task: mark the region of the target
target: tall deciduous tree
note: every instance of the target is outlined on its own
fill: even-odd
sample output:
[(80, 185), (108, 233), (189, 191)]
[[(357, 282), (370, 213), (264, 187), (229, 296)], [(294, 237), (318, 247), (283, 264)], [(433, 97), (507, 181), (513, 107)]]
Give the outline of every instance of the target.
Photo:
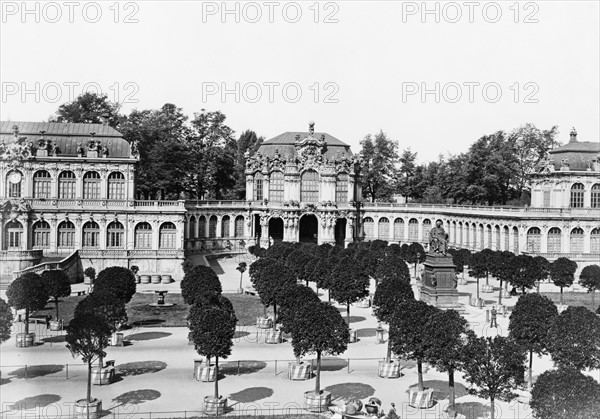
[(41, 280), (45, 282), (48, 293), (50, 297), (54, 298), (55, 305), (56, 319), (59, 320), (59, 297), (68, 297), (71, 293), (71, 287), (69, 277), (61, 270), (47, 270), (41, 273)]
[(373, 202), (377, 199), (390, 199), (393, 192), (392, 185), (397, 176), (396, 164), (398, 159), (397, 150), (398, 147), (397, 142), (391, 139), (382, 130), (374, 136), (368, 134), (361, 142), (361, 150), (360, 154), (363, 160), (363, 196)]
[(364, 269), (361, 269), (361, 264), (356, 262), (356, 260), (351, 258), (344, 258), (337, 263), (331, 275), (330, 295), (336, 301), (341, 304), (346, 304), (347, 308), (347, 324), (350, 325), (350, 305), (368, 296), (369, 294), (369, 278)]
[(416, 163), (417, 152), (412, 153), (410, 147), (403, 150), (400, 155), (398, 160), (400, 165), (396, 187), (398, 192), (407, 198), (410, 194), (411, 190), (411, 181), (414, 177), (416, 166), (415, 161)]
[(13, 316), (9, 305), (2, 299), (0, 299), (0, 344), (6, 341), (10, 338), (13, 319)]
[(522, 295), (518, 300), (514, 307), (509, 319), (509, 335), (518, 344), (524, 348), (529, 352), (529, 385), (532, 386), (533, 382), (532, 369), (534, 353), (541, 355), (546, 354), (549, 346), (549, 331), (555, 320), (558, 315), (557, 309), (554, 303), (546, 297), (536, 293)]
[(70, 102), (60, 105), (55, 115), (50, 117), (50, 122), (86, 123), (93, 124), (98, 124), (106, 122), (113, 128), (117, 128), (124, 118), (119, 112), (121, 106), (117, 103), (111, 102), (106, 94), (100, 94), (93, 92), (87, 92), (82, 94)]
[(235, 184), (230, 194), (232, 199), (237, 199), (244, 200), (246, 196), (246, 179), (245, 174), (247, 157), (253, 156), (265, 139), (262, 137), (258, 137), (254, 131), (246, 130), (240, 136), (237, 140), (235, 158), (235, 172), (234, 176), (235, 180)]
[(581, 272), (579, 277), (581, 285), (587, 289), (588, 293), (592, 293), (592, 308), (595, 309), (595, 291), (600, 289), (600, 265), (589, 265), (583, 268)]
[(27, 273), (13, 280), (6, 291), (6, 295), (9, 305), (17, 310), (25, 309), (25, 333), (29, 334), (29, 317), (30, 311), (40, 310), (44, 308), (49, 298), (48, 291), (45, 284), (41, 279), (39, 275), (35, 273)]
[(136, 292), (136, 282), (135, 277), (132, 271), (124, 267), (113, 266), (106, 268), (99, 273), (94, 284), (94, 292), (104, 293), (104, 292), (113, 294), (124, 303), (128, 303)]
[(555, 285), (560, 288), (560, 304), (563, 305), (563, 291), (564, 287), (568, 287), (572, 285), (574, 280), (574, 275), (576, 271), (577, 267), (577, 263), (565, 257), (560, 257), (553, 262), (550, 266), (550, 276)]
[(180, 284), (182, 297), (185, 303), (191, 305), (204, 298), (210, 298), (214, 295), (220, 295), (222, 291), (222, 287), (219, 278), (213, 269), (209, 267), (201, 265), (197, 265), (188, 270)]
[(386, 254), (376, 266), (374, 274), (374, 278), (378, 284), (379, 284), (388, 279), (396, 279), (410, 283), (410, 273), (406, 262), (399, 255), (391, 254)]

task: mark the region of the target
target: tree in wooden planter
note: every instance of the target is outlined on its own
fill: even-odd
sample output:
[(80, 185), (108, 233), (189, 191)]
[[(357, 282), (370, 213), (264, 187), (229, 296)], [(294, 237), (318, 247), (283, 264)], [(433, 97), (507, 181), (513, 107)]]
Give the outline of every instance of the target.
[(471, 393), (490, 400), (491, 410), (491, 419), (495, 419), (495, 400), (503, 400), (508, 401), (517, 396), (511, 390), (523, 382), (524, 370), (524, 365), (526, 357), (523, 349), (511, 339), (499, 336), (494, 338), (480, 337), (470, 334), (466, 345), (463, 351), (462, 366), (464, 377), (474, 388), (469, 389)]
[(108, 344), (108, 339), (111, 333), (111, 329), (104, 317), (91, 312), (78, 312), (68, 325), (65, 339), (67, 343), (67, 347), (75, 357), (80, 355), (83, 361), (88, 366), (87, 389), (87, 394), (86, 399), (76, 400), (76, 417), (81, 418), (96, 418), (100, 417), (101, 407), (101, 400), (93, 399), (91, 394), (92, 372), (94, 362), (105, 355), (104, 349)]
[(106, 268), (99, 273), (94, 286), (94, 292), (108, 292), (112, 293), (126, 304), (130, 301), (136, 291), (136, 283), (134, 274), (130, 269), (115, 266)]
[(26, 273), (13, 281), (9, 286), (6, 292), (7, 301), (10, 306), (18, 310), (25, 309), (25, 332), (17, 334), (17, 346), (33, 346), (34, 334), (29, 334), (29, 316), (31, 311), (40, 310), (44, 308), (49, 298), (48, 290), (45, 283), (41, 279), (39, 275), (35, 273)]
[(331, 296), (330, 289), (331, 281), (330, 281), (333, 269), (339, 260), (336, 253), (331, 255), (321, 255), (313, 268), (309, 278), (309, 282), (315, 282), (317, 290), (322, 289), (328, 289), (328, 298), (330, 302)]
[(548, 335), (548, 349), (555, 364), (566, 367), (571, 367), (578, 370), (582, 370), (587, 368), (594, 369), (600, 368), (600, 318), (591, 311), (582, 306), (571, 306), (558, 315), (550, 328)]
[(347, 309), (347, 315), (346, 320), (349, 328), (350, 326), (350, 305), (369, 296), (369, 289), (370, 279), (363, 266), (352, 258), (346, 257), (339, 261), (331, 274), (330, 281), (330, 289), (331, 297), (340, 304), (345, 304)]
[(288, 256), (288, 255), (301, 245), (300, 243), (282, 241), (275, 244), (266, 249), (264, 256), (266, 258), (275, 259), (284, 264)]
[(59, 316), (59, 297), (68, 297), (71, 293), (71, 289), (70, 280), (66, 273), (61, 270), (47, 270), (41, 273), (41, 278), (45, 283), (50, 297), (54, 298), (56, 318), (50, 322), (50, 326), (51, 330), (58, 330), (62, 329), (62, 321)]
[(13, 317), (10, 307), (3, 299), (0, 299), (0, 344), (6, 341), (10, 338), (11, 332), (12, 327)]
[(563, 291), (564, 287), (570, 287), (573, 283), (574, 279), (574, 275), (577, 269), (577, 263), (565, 257), (560, 257), (550, 264), (550, 276), (555, 285), (560, 288), (560, 305), (563, 305)]
[(600, 384), (593, 377), (587, 376), (572, 368), (561, 368), (546, 371), (538, 377), (531, 393), (530, 406), (536, 418), (569, 419), (600, 419), (600, 410), (599, 406), (600, 396)]
[(96, 270), (92, 267), (90, 266), (84, 270), (84, 274), (85, 278), (86, 278), (84, 282), (91, 285), (93, 284), (96, 277)]
[(219, 358), (226, 359), (231, 353), (237, 320), (233, 314), (228, 310), (221, 307), (208, 304), (194, 304), (191, 308), (188, 316), (189, 338), (194, 344), (196, 351), (209, 359), (214, 359), (215, 377), (214, 395), (205, 397), (204, 409), (206, 413), (210, 413), (223, 414), (227, 405), (227, 399), (223, 398), (219, 395), (218, 378), (218, 366)]
[(548, 336), (550, 328), (558, 316), (558, 312), (554, 303), (548, 298), (536, 293), (521, 295), (515, 305), (509, 319), (509, 336), (518, 344), (524, 348), (529, 352), (529, 383), (530, 389), (533, 384), (532, 370), (533, 358), (533, 354), (542, 355), (548, 353)]
[(242, 281), (244, 272), (247, 270), (247, 263), (245, 262), (240, 262), (236, 268), (237, 271), (240, 272), (240, 280), (239, 287), (238, 291), (240, 294), (243, 293)]
[(189, 305), (193, 305), (197, 299), (207, 295), (208, 294), (220, 295), (222, 291), (222, 287), (219, 278), (213, 269), (209, 267), (201, 265), (198, 265), (191, 268), (185, 273), (184, 277), (180, 283), (181, 292), (184, 302)]
[(340, 313), (337, 309), (328, 303), (319, 301), (302, 305), (295, 311), (293, 320), (286, 325), (292, 336), (292, 347), (297, 358), (313, 353), (317, 354), (315, 389), (305, 393), (305, 408), (311, 411), (321, 412), (325, 411), (331, 400), (331, 393), (321, 390), (320, 383), (321, 361), (322, 355), (326, 354), (336, 356), (346, 351), (350, 339), (349, 330)]
[(592, 309), (595, 309), (595, 291), (600, 290), (600, 265), (588, 265), (582, 269), (579, 277), (579, 281), (581, 285), (587, 289), (587, 292), (592, 294)]
[(521, 289), (523, 294), (525, 294), (525, 290), (535, 287), (536, 276), (536, 272), (538, 272), (539, 268), (538, 262), (532, 257), (528, 255), (518, 255), (511, 259), (510, 275), (508, 281), (513, 287)]

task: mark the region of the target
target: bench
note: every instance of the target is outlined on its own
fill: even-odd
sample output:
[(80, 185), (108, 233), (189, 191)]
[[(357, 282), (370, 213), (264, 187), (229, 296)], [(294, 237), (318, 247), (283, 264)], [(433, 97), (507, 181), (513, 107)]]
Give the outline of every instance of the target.
[(52, 316), (48, 315), (30, 315), (29, 318), (29, 323), (34, 323), (39, 324), (37, 323), (47, 324), (52, 318)]
[(86, 291), (85, 290), (81, 290), (79, 291), (75, 291), (71, 292), (70, 296), (81, 296), (86, 295)]

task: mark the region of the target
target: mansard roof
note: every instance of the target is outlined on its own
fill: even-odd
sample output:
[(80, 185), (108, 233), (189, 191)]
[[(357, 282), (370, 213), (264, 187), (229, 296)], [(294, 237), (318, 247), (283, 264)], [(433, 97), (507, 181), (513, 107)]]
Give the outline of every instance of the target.
[(586, 142), (574, 141), (550, 151), (549, 152), (549, 159), (554, 161), (558, 166), (564, 158), (567, 160), (570, 170), (575, 171), (585, 171), (590, 166), (591, 162), (598, 158), (600, 151), (600, 142)]
[[(309, 132), (295, 132), (285, 132), (262, 143), (258, 150), (261, 154), (269, 157), (273, 157), (278, 149), (281, 156), (285, 158), (290, 158), (296, 156), (296, 150), (295, 145), (298, 138), (302, 141), (309, 136)], [(353, 156), (349, 145), (327, 133), (320, 132), (312, 134), (314, 138), (319, 139), (323, 138), (326, 144), (325, 156), (332, 159), (340, 155), (347, 157)]]

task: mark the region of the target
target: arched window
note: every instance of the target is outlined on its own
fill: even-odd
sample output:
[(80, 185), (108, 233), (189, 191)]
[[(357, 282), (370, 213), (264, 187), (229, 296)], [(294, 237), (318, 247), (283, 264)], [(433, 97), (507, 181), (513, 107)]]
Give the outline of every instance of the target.
[(134, 246), (138, 249), (152, 249), (152, 228), (150, 224), (146, 222), (141, 222), (136, 225), (135, 230), (135, 241)]
[(214, 238), (216, 237), (217, 225), (217, 217), (214, 215), (210, 217), (209, 222), (209, 238)]
[(394, 240), (399, 241), (403, 241), (404, 239), (404, 220), (401, 218), (396, 218), (394, 221)]
[(485, 240), (484, 238), (485, 232), (483, 224), (480, 224), (479, 227), (479, 249), (483, 250), (485, 247)]
[(581, 183), (576, 183), (571, 186), (570, 205), (571, 208), (582, 208), (584, 201), (584, 185)]
[(465, 224), (465, 240), (466, 238), (465, 244), (466, 248), (470, 248), (471, 239), (470, 232), (470, 226), (468, 222), (466, 223)]
[(45, 249), (49, 248), (50, 240), (50, 225), (45, 220), (40, 220), (33, 225), (32, 232), (32, 244), (34, 249)]
[(58, 247), (63, 248), (73, 248), (75, 243), (74, 244), (75, 232), (75, 228), (74, 224), (70, 221), (63, 221), (58, 225), (57, 234), (57, 243)]
[(235, 237), (244, 237), (244, 220), (245, 222), (244, 216), (240, 215), (236, 217), (235, 222)]
[(262, 173), (257, 172), (254, 177), (254, 200), (257, 201), (262, 201), (263, 199), (263, 177)]
[(230, 216), (226, 215), (222, 217), (221, 224), (221, 237), (230, 237)]
[(7, 198), (18, 198), (22, 196), (22, 183), (23, 177), (20, 171), (13, 170), (8, 173), (6, 178), (7, 182)]
[(540, 252), (541, 238), (541, 230), (537, 227), (532, 227), (527, 231), (527, 235), (526, 250), (529, 252), (536, 253)]
[(499, 226), (497, 224), (494, 229), (496, 237), (495, 238), (495, 242), (496, 250), (500, 250), (501, 248), (501, 231)]
[(313, 170), (307, 170), (302, 173), (301, 178), (301, 189), (300, 198), (301, 202), (318, 202), (319, 198), (319, 176), (317, 172)]
[(408, 240), (411, 242), (416, 242), (418, 239), (418, 232), (419, 224), (417, 219), (412, 217), (409, 221), (408, 231), (409, 237), (408, 235)]
[(171, 249), (176, 247), (176, 226), (171, 222), (166, 222), (161, 225), (159, 232), (159, 248), (166, 248)]
[(519, 232), (517, 227), (513, 227), (513, 250), (512, 250), (516, 255), (519, 254), (520, 249), (519, 248)]
[(486, 228), (487, 242), (486, 247), (490, 249), (492, 249), (492, 229), (491, 225), (487, 225)]
[(373, 239), (374, 237), (374, 220), (370, 217), (365, 217), (363, 223), (364, 235), (365, 233), (365, 238), (369, 239)]
[(108, 199), (115, 200), (121, 200), (125, 199), (125, 180), (124, 175), (120, 172), (112, 172), (108, 178)]
[(348, 174), (344, 173), (339, 173), (336, 178), (336, 202), (348, 202)]
[(284, 198), (284, 174), (280, 171), (273, 171), (270, 176), (269, 191), (269, 200), (273, 202), (283, 202)]
[(423, 222), (422, 226), (423, 232), (422, 230), (423, 236), (423, 240), (427, 241), (431, 230), (432, 228), (432, 224), (431, 220), (427, 219), (424, 219)]
[(51, 188), (51, 176), (49, 172), (45, 170), (36, 171), (33, 177), (33, 194), (34, 198), (38, 198), (45, 199), (50, 198)]
[(562, 233), (560, 229), (556, 227), (554, 227), (549, 230), (547, 238), (547, 251), (550, 253), (561, 253), (561, 243), (562, 245), (561, 237)]
[(189, 232), (188, 237), (192, 239), (196, 238), (196, 220), (195, 216), (192, 215), (189, 220), (189, 225), (188, 223), (189, 228)]
[(59, 199), (75, 199), (76, 193), (76, 178), (75, 174), (71, 171), (64, 171), (59, 174), (58, 183), (58, 195)]
[(22, 248), (22, 241), (23, 227), (21, 223), (16, 220), (12, 220), (5, 225), (5, 248), (8, 250), (18, 250)]
[(101, 181), (100, 176), (96, 171), (90, 172), (85, 173), (83, 180), (83, 199), (100, 199), (100, 183)]
[(590, 236), (590, 251), (591, 253), (596, 254), (600, 253), (600, 228), (595, 228), (591, 231)]
[(380, 218), (378, 221), (378, 238), (382, 240), (389, 240), (389, 226), (390, 224), (388, 218), (383, 217), (385, 218)]
[(124, 229), (122, 224), (117, 221), (113, 221), (108, 225), (107, 230), (107, 247), (112, 248), (121, 248), (125, 246), (124, 239)]
[(570, 234), (570, 253), (583, 253), (584, 247), (584, 233), (583, 229), (579, 228), (574, 228)]
[(199, 232), (198, 237), (201, 238), (205, 238), (206, 236), (206, 217), (204, 216), (200, 216), (198, 220), (198, 224)]
[(88, 221), (83, 225), (82, 232), (82, 241), (83, 247), (92, 247), (96, 248), (100, 246), (100, 230), (99, 226), (96, 222), (92, 221)]
[(463, 224), (462, 222), (458, 222), (458, 234), (456, 242), (458, 245), (462, 247), (463, 243)]
[(504, 234), (504, 250), (509, 251), (510, 249), (510, 239), (509, 230), (508, 226), (504, 226), (503, 230)]
[(594, 208), (599, 208), (600, 206), (600, 184), (594, 184), (591, 189), (591, 207)]

